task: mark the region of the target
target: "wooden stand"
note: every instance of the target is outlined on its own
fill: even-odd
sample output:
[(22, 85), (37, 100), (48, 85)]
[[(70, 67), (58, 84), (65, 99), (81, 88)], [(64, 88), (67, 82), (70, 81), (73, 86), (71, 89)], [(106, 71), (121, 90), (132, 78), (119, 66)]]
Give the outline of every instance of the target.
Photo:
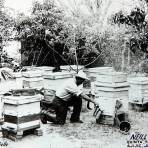
[(2, 130), (3, 138), (7, 138), (13, 140), (14, 141), (18, 141), (16, 140), (22, 139), (23, 136), (26, 131), (28, 132), (26, 133), (31, 133), (38, 136), (42, 136), (43, 134), (43, 133), (42, 129), (38, 127), (33, 127), (35, 128), (31, 127), (34, 128), (29, 130), (26, 129), (17, 131), (10, 128), (7, 128), (3, 127)]

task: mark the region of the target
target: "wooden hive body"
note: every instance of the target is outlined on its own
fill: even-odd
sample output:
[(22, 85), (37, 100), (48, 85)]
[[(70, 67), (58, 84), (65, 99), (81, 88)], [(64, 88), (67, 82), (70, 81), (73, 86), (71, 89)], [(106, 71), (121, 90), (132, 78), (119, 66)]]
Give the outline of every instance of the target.
[(148, 103), (148, 78), (146, 77), (137, 77), (129, 79), (130, 88), (129, 91), (129, 102), (131, 103), (140, 104), (144, 104)]
[(4, 103), (4, 126), (3, 124), (2, 128), (8, 128), (17, 132), (18, 131), (22, 130), (23, 131), (30, 129), (34, 129), (35, 128), (40, 127), (40, 105), (41, 95), (37, 94), (30, 96), (12, 96), (14, 95), (8, 96), (4, 96), (2, 99)]
[(23, 79), (23, 88), (35, 88), (39, 89), (43, 87), (44, 86), (43, 79), (41, 71), (29, 71), (27, 72), (23, 72), (23, 74), (22, 74), (24, 78)]
[(73, 79), (73, 75), (70, 73), (66, 71), (61, 71), (63, 72), (58, 72), (52, 73), (54, 72), (46, 73), (43, 75), (44, 79), (44, 88), (47, 89), (52, 90), (56, 90), (58, 86), (59, 88), (61, 85), (61, 84), (65, 83), (65, 81), (72, 79)]

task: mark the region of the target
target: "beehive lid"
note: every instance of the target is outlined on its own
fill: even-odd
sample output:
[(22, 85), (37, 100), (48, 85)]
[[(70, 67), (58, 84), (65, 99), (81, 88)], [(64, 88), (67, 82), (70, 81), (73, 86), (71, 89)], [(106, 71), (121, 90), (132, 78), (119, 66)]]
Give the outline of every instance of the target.
[(127, 76), (127, 74), (126, 73), (113, 71), (108, 72), (104, 71), (101, 71), (100, 70), (99, 75), (103, 75), (116, 76)]
[(50, 79), (53, 80), (60, 79), (69, 78), (73, 77), (73, 74), (66, 71), (61, 71), (63, 72), (57, 72), (53, 73), (53, 72), (46, 73), (42, 76), (46, 79)]
[(34, 67), (33, 70), (39, 70), (48, 71), (52, 71), (54, 67), (48, 66), (41, 66), (37, 67)]
[(4, 103), (12, 104), (17, 105), (31, 103), (35, 102), (39, 102), (42, 98), (43, 97), (39, 94), (31, 96), (12, 96), (14, 95), (8, 96), (3, 96), (2, 99)]
[(136, 77), (128, 79), (128, 82), (131, 84), (140, 84), (138, 85), (144, 84), (148, 84), (148, 77)]
[(17, 78), (21, 78), (22, 77), (22, 73), (20, 72), (14, 72), (13, 75)]
[(29, 78), (34, 77), (41, 77), (42, 75), (41, 71), (35, 71), (31, 70), (33, 71), (22, 72), (22, 76), (25, 77)]
[(25, 77), (23, 81), (35, 82), (39, 81), (43, 81), (43, 78), (41, 77), (33, 77), (31, 78)]
[(90, 72), (97, 73), (103, 71), (101, 72), (106, 71), (114, 71), (113, 67), (94, 67), (96, 68), (92, 68), (84, 69), (84, 72)]

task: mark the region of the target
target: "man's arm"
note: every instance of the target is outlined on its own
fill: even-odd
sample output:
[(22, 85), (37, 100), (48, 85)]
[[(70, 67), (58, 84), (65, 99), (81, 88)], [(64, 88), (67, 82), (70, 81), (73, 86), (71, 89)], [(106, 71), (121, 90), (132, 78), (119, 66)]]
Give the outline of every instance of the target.
[(97, 103), (92, 99), (83, 93), (79, 95), (81, 96), (80, 97), (85, 100), (88, 101), (93, 102), (91, 103), (95, 103), (94, 104), (99, 106), (99, 104)]

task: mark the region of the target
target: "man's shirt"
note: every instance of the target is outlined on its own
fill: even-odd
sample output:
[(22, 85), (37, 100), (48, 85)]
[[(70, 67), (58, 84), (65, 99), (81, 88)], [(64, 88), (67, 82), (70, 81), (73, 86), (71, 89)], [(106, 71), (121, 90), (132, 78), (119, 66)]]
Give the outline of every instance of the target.
[(80, 87), (77, 86), (76, 81), (75, 79), (72, 79), (67, 81), (61, 86), (59, 86), (59, 88), (56, 92), (56, 96), (60, 98), (65, 101), (69, 101), (72, 96), (74, 95), (78, 96), (82, 93), (82, 89), (81, 91)]

